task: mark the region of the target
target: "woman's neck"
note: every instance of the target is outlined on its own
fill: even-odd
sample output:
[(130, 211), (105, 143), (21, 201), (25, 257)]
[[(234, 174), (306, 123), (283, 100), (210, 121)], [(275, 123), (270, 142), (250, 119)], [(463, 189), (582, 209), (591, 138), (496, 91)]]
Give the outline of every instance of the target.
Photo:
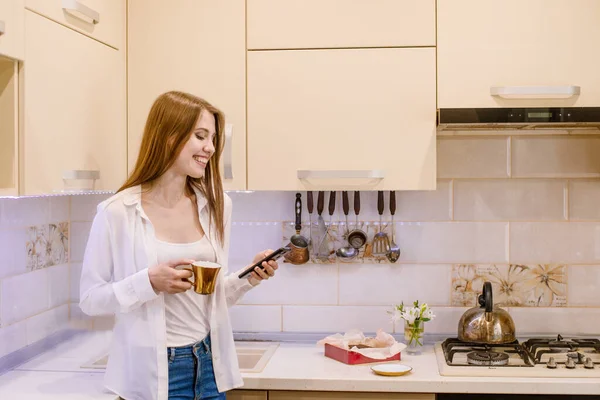
[(175, 174), (170, 171), (168, 171), (153, 182), (149, 188), (150, 190), (146, 192), (146, 199), (166, 208), (170, 208), (174, 207), (183, 199), (188, 195), (187, 180), (186, 176)]

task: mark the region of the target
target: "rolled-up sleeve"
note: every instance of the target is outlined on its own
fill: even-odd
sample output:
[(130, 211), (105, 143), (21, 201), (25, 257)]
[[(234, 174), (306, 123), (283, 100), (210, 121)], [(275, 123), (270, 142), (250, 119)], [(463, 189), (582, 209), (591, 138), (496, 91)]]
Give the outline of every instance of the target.
[(97, 213), (92, 224), (84, 256), (80, 285), (80, 309), (89, 316), (114, 314), (118, 312), (128, 312), (137, 308), (146, 302), (159, 296), (151, 286), (147, 268), (139, 271), (119, 281), (114, 282), (115, 249), (111, 237), (111, 229), (105, 208), (98, 206)]

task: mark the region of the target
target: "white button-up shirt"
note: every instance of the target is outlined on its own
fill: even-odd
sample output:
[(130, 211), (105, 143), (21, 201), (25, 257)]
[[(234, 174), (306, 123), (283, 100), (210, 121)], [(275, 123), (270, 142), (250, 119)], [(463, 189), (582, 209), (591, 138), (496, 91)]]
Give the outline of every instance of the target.
[[(148, 268), (157, 264), (154, 229), (141, 205), (141, 188), (137, 186), (121, 191), (98, 205), (84, 256), (80, 287), (80, 306), (83, 312), (89, 315), (115, 315), (115, 323), (107, 368), (104, 379), (105, 387), (128, 400), (168, 400), (168, 367), (164, 297), (163, 293), (157, 294), (152, 287), (148, 275)], [(209, 298), (210, 321), (212, 352), (216, 383), (219, 391), (223, 392), (243, 385), (236, 354), (228, 308), (235, 303), (253, 286), (246, 278), (238, 279), (237, 273), (229, 274), (227, 266), (231, 225), (232, 200), (225, 194), (224, 215), (225, 233), (223, 246), (219, 246), (216, 231), (209, 229), (210, 221), (206, 199), (200, 192), (196, 191), (199, 220), (217, 255), (217, 262), (222, 265), (214, 293)]]

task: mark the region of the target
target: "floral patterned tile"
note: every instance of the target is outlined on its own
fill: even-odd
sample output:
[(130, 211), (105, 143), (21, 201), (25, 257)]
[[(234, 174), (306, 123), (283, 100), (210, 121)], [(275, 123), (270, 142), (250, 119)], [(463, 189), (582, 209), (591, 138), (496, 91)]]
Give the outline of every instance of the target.
[(27, 230), (28, 235), (28, 239), (26, 243), (27, 257), (27, 269), (30, 271), (56, 265), (64, 264), (68, 262), (69, 236), (69, 222), (61, 222), (59, 223), (47, 224), (29, 227)]
[(478, 297), (482, 290), (484, 282), (488, 281), (492, 284), (494, 304), (499, 306), (510, 307), (559, 307), (567, 305), (567, 271), (566, 266), (549, 264), (529, 265), (477, 265), (467, 264), (465, 265), (454, 265), (452, 270), (451, 305), (456, 306), (476, 306)]
[[(375, 222), (362, 221), (354, 222), (349, 222), (347, 226), (345, 222), (334, 221), (330, 223), (325, 217), (326, 236), (325, 240), (321, 240), (322, 236), (317, 222), (313, 222), (312, 225), (307, 224), (303, 224), (300, 233), (312, 243), (309, 246), (310, 262), (318, 264), (328, 264), (340, 262), (349, 263), (390, 263), (385, 256), (373, 256), (373, 241), (374, 237), (380, 230), (388, 235), (389, 240), (391, 240), (391, 228), (390, 224)], [(347, 237), (349, 232), (352, 232), (356, 228), (360, 229), (367, 234), (367, 241), (365, 245), (360, 248), (357, 257), (353, 259), (347, 259), (336, 257), (336, 250), (342, 247), (348, 246)], [(282, 245), (287, 245), (291, 237), (296, 234), (294, 222), (286, 221), (283, 224), (283, 232)]]

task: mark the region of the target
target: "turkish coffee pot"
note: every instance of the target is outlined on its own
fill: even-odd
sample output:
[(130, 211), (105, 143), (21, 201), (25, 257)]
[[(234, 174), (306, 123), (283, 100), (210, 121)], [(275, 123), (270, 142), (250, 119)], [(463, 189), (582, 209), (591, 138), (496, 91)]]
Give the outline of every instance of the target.
[(475, 307), (468, 310), (461, 316), (458, 326), (458, 339), (462, 341), (486, 344), (501, 344), (515, 342), (515, 325), (509, 313), (505, 310), (498, 307), (494, 307), (493, 303), (492, 286), (490, 282), (485, 282), (483, 288), (483, 292), (478, 298), (479, 307)]

